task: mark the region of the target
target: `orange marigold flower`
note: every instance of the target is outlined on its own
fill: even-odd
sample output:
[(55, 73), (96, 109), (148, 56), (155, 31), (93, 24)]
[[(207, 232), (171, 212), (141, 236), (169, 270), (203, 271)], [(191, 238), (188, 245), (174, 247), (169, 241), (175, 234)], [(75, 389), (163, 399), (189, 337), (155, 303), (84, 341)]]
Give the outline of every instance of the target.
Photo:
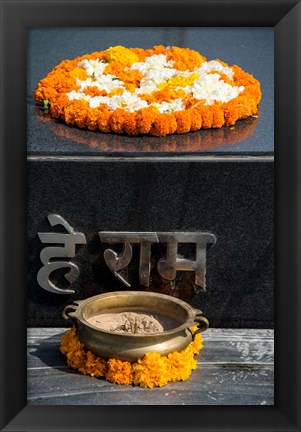
[(212, 127), (215, 128), (219, 128), (223, 126), (225, 122), (224, 113), (224, 112), (220, 104), (216, 103), (211, 106), (212, 118)]
[(127, 118), (127, 114), (125, 110), (121, 108), (117, 108), (112, 114), (110, 120), (110, 124), (111, 128), (115, 133), (119, 133), (119, 134), (124, 132), (124, 127), (125, 119)]
[(98, 123), (98, 127), (101, 132), (107, 133), (111, 131), (110, 121), (112, 113), (108, 110), (106, 106), (104, 105), (105, 106), (100, 106), (99, 110)]
[(74, 118), (75, 124), (80, 128), (84, 128), (87, 126), (89, 110), (88, 104), (87, 103), (85, 107), (84, 104), (83, 104), (80, 110), (76, 111)]
[(212, 127), (213, 121), (213, 116), (212, 107), (210, 106), (206, 106), (202, 104), (201, 104), (196, 107), (196, 108), (201, 115), (202, 117), (202, 129), (208, 129)]
[(155, 136), (164, 136), (175, 132), (177, 127), (177, 123), (175, 117), (172, 115), (167, 113), (156, 117), (154, 121), (150, 130), (150, 133)]
[(136, 70), (130, 70), (129, 68), (125, 68), (122, 64), (115, 62), (111, 62), (106, 68), (104, 72), (105, 75), (109, 74), (113, 75), (121, 81), (122, 81), (127, 84), (133, 84), (137, 87), (143, 77), (143, 76), (140, 71)]
[(98, 87), (94, 86), (88, 86), (84, 89), (84, 93), (92, 97), (97, 96), (105, 96), (107, 95), (107, 91), (105, 90), (100, 90)]
[(166, 54), (166, 47), (165, 47), (161, 45), (157, 45), (150, 49), (145, 50), (146, 57), (147, 56), (157, 55), (160, 54)]
[(106, 67), (104, 71), (104, 74), (107, 75), (109, 74), (115, 76), (119, 78), (119, 74), (120, 75), (124, 73), (124, 65), (117, 61), (111, 61)]
[(58, 118), (63, 117), (64, 109), (64, 108), (68, 102), (67, 99), (68, 99), (65, 93), (54, 98), (50, 107), (50, 112), (52, 117), (54, 118)]
[(174, 60), (174, 67), (182, 71), (188, 70), (192, 71), (195, 67), (199, 67), (202, 62), (206, 61), (205, 57), (200, 55), (199, 53), (188, 48), (181, 48), (172, 46), (170, 50), (167, 51), (167, 56), (168, 60)]
[(39, 85), (34, 94), (35, 99), (38, 103), (42, 104), (43, 100), (50, 100), (54, 99), (57, 95), (57, 92), (54, 88), (46, 86)]
[(139, 62), (143, 62), (144, 61), (146, 57), (146, 53), (144, 49), (140, 48), (131, 48), (132, 51), (138, 56)]
[(189, 132), (191, 129), (191, 111), (189, 110), (185, 111), (181, 111), (177, 112), (174, 114), (176, 119), (177, 124), (177, 128), (176, 131), (178, 134), (185, 133)]
[(75, 123), (75, 119), (78, 114), (80, 114), (88, 108), (88, 104), (87, 103), (83, 103), (83, 101), (73, 100), (64, 108), (63, 113), (62, 115), (66, 123), (69, 124), (74, 125)]
[(87, 114), (86, 127), (90, 130), (95, 130), (98, 128), (98, 124), (99, 110), (96, 108), (88, 108), (87, 110)]
[(240, 119), (242, 114), (244, 113), (245, 107), (244, 107), (236, 101), (230, 101), (227, 105), (224, 110), (225, 119), (225, 123), (227, 126), (231, 126), (235, 124), (238, 119)]
[(122, 384), (127, 385), (132, 384), (133, 380), (133, 377), (132, 366), (130, 362), (116, 359), (109, 359), (107, 362), (107, 371), (105, 376), (106, 380), (116, 384)]
[(139, 133), (142, 134), (148, 134), (150, 131), (154, 123), (156, 118), (159, 116), (159, 111), (155, 108), (141, 108), (137, 113), (137, 128)]
[(202, 128), (202, 116), (200, 112), (196, 109), (191, 108), (189, 110), (191, 114), (191, 131), (196, 131)]
[(137, 127), (137, 118), (136, 113), (132, 113), (126, 112), (124, 114), (124, 120), (123, 129), (125, 133), (131, 136), (134, 135), (138, 135), (139, 133)]
[(180, 98), (186, 99), (185, 98), (185, 92), (181, 89), (174, 90), (174, 89), (168, 87), (167, 83), (166, 86), (161, 89), (162, 90), (151, 92), (153, 93), (147, 94), (142, 94), (140, 95), (141, 99), (145, 100), (149, 103), (157, 102), (161, 102), (165, 101), (168, 102), (175, 99)]

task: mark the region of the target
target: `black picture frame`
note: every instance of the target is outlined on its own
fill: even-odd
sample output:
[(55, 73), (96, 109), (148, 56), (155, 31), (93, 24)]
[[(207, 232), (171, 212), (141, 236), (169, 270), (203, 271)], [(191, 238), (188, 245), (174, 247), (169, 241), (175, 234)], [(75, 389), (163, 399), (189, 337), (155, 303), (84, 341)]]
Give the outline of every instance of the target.
[[(1, 431), (51, 431), (58, 430), (87, 431), (91, 430), (112, 431), (131, 430), (168, 431), (179, 430), (300, 431), (300, 214), (300, 0), (265, 0), (147, 1), (57, 1), (1, 0), (1, 227), (1, 397)], [(49, 26), (121, 26), (273, 26), (275, 31), (275, 157), (276, 167), (275, 174), (276, 206), (275, 210), (276, 258), (275, 274), (276, 306), (275, 340), (276, 344), (275, 373), (275, 405), (254, 407), (198, 406), (173, 407), (145, 406), (26, 406), (26, 193), (26, 33), (28, 27)]]

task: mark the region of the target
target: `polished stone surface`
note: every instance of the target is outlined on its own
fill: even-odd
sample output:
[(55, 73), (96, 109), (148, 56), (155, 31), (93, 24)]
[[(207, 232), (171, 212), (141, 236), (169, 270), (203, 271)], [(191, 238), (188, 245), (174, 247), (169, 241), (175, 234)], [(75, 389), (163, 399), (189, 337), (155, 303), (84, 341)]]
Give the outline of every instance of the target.
[(209, 329), (203, 333), (204, 346), (197, 358), (198, 367), (191, 375), (187, 381), (172, 382), (161, 388), (146, 389), (135, 386), (124, 386), (110, 383), (101, 378), (85, 376), (67, 367), (64, 357), (59, 353), (60, 339), (66, 329), (59, 328), (49, 329), (45, 328), (37, 329), (29, 328), (28, 332), (27, 359), (28, 382), (27, 401), (28, 405), (163, 405), (274, 405), (274, 330), (234, 329)]
[[(27, 100), (28, 124), (27, 145), (29, 154), (81, 155), (94, 154), (109, 156), (119, 156), (148, 155), (152, 156), (167, 155), (173, 156), (187, 154), (272, 154), (274, 149), (274, 35), (273, 28), (157, 28), (119, 28), (32, 28), (28, 30), (28, 89)], [(210, 60), (218, 58), (230, 64), (237, 64), (260, 80), (263, 96), (260, 105), (260, 117), (238, 122), (234, 129), (224, 128), (220, 130), (202, 131), (181, 135), (161, 138), (149, 137), (132, 137), (81, 130), (67, 126), (49, 118), (35, 105), (32, 95), (39, 81), (58, 64), (64, 59), (71, 59), (89, 52), (98, 51), (115, 45), (138, 46), (145, 48), (158, 44), (185, 46), (200, 52)]]
[[(217, 243), (207, 251), (207, 293), (195, 292), (193, 288), (193, 273), (183, 272), (177, 275), (176, 284), (160, 282), (155, 269), (157, 259), (164, 250), (154, 251), (151, 289), (182, 297), (194, 306), (201, 308), (213, 327), (273, 328), (274, 308), (274, 267), (273, 263), (274, 213), (274, 166), (272, 162), (187, 162), (79, 161), (37, 161), (28, 161), (28, 326), (65, 326), (65, 322), (61, 317), (61, 312), (65, 305), (72, 303), (74, 299), (84, 298), (107, 291), (127, 289), (110, 272), (104, 262), (102, 246), (97, 233), (103, 231), (209, 231), (216, 235)], [(43, 246), (38, 237), (38, 232), (54, 232), (46, 217), (51, 213), (58, 213), (77, 231), (83, 232), (87, 239), (87, 245), (78, 246), (76, 256), (73, 260), (80, 268), (80, 277), (72, 286), (77, 292), (73, 295), (61, 295), (49, 293), (38, 286), (36, 276), (41, 266), (39, 255)], [(133, 289), (145, 290), (139, 284), (137, 262), (140, 253), (136, 250), (129, 271)]]

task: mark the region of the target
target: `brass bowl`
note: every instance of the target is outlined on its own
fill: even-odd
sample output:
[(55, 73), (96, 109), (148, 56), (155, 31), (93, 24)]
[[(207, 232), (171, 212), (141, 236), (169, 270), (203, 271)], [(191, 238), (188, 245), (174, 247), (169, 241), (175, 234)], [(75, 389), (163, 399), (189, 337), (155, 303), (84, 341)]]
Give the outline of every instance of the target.
[[(76, 300), (73, 305), (66, 306), (62, 314), (65, 319), (70, 321), (77, 326), (78, 337), (84, 344), (86, 348), (103, 358), (116, 358), (124, 360), (133, 361), (143, 357), (148, 352), (157, 352), (164, 356), (171, 352), (182, 350), (194, 339), (195, 335), (207, 329), (209, 325), (208, 320), (203, 316), (201, 311), (193, 308), (184, 301), (168, 295), (152, 292), (130, 291), (120, 291), (107, 293), (91, 297), (85, 300)], [(173, 323), (167, 330), (155, 333), (122, 333), (100, 329), (87, 321), (92, 317), (100, 314), (128, 312), (132, 311), (164, 317)], [(190, 327), (197, 324), (198, 328), (193, 336)]]

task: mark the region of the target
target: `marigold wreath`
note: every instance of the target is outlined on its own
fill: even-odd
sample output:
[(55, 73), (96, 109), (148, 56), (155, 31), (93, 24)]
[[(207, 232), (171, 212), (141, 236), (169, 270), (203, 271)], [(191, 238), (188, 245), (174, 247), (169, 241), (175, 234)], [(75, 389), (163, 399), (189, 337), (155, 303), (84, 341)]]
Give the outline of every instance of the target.
[(207, 61), (205, 57), (193, 50), (187, 48), (156, 46), (150, 49), (132, 48), (117, 46), (106, 50), (78, 57), (73, 60), (64, 60), (40, 81), (34, 95), (36, 102), (48, 109), (52, 118), (59, 118), (69, 125), (100, 131), (106, 133), (111, 132), (130, 135), (147, 135), (162, 136), (225, 126), (232, 126), (239, 120), (257, 114), (261, 93), (259, 81), (236, 65), (230, 66), (220, 60)]
[[(130, 384), (146, 388), (161, 387), (165, 386), (168, 382), (183, 381), (189, 378), (193, 370), (197, 369), (197, 362), (195, 356), (199, 353), (203, 346), (202, 338), (201, 334), (196, 334), (194, 340), (185, 349), (180, 352), (173, 352), (165, 356), (161, 356), (158, 352), (148, 353), (142, 358), (132, 363), (127, 361), (111, 358), (113, 359), (106, 360), (87, 350), (77, 336), (76, 328), (74, 327), (62, 335), (60, 350), (62, 354), (66, 356), (68, 366), (79, 371), (80, 373), (94, 377), (103, 378), (112, 383), (128, 385)], [(198, 329), (195, 325), (191, 329), (193, 333)]]

